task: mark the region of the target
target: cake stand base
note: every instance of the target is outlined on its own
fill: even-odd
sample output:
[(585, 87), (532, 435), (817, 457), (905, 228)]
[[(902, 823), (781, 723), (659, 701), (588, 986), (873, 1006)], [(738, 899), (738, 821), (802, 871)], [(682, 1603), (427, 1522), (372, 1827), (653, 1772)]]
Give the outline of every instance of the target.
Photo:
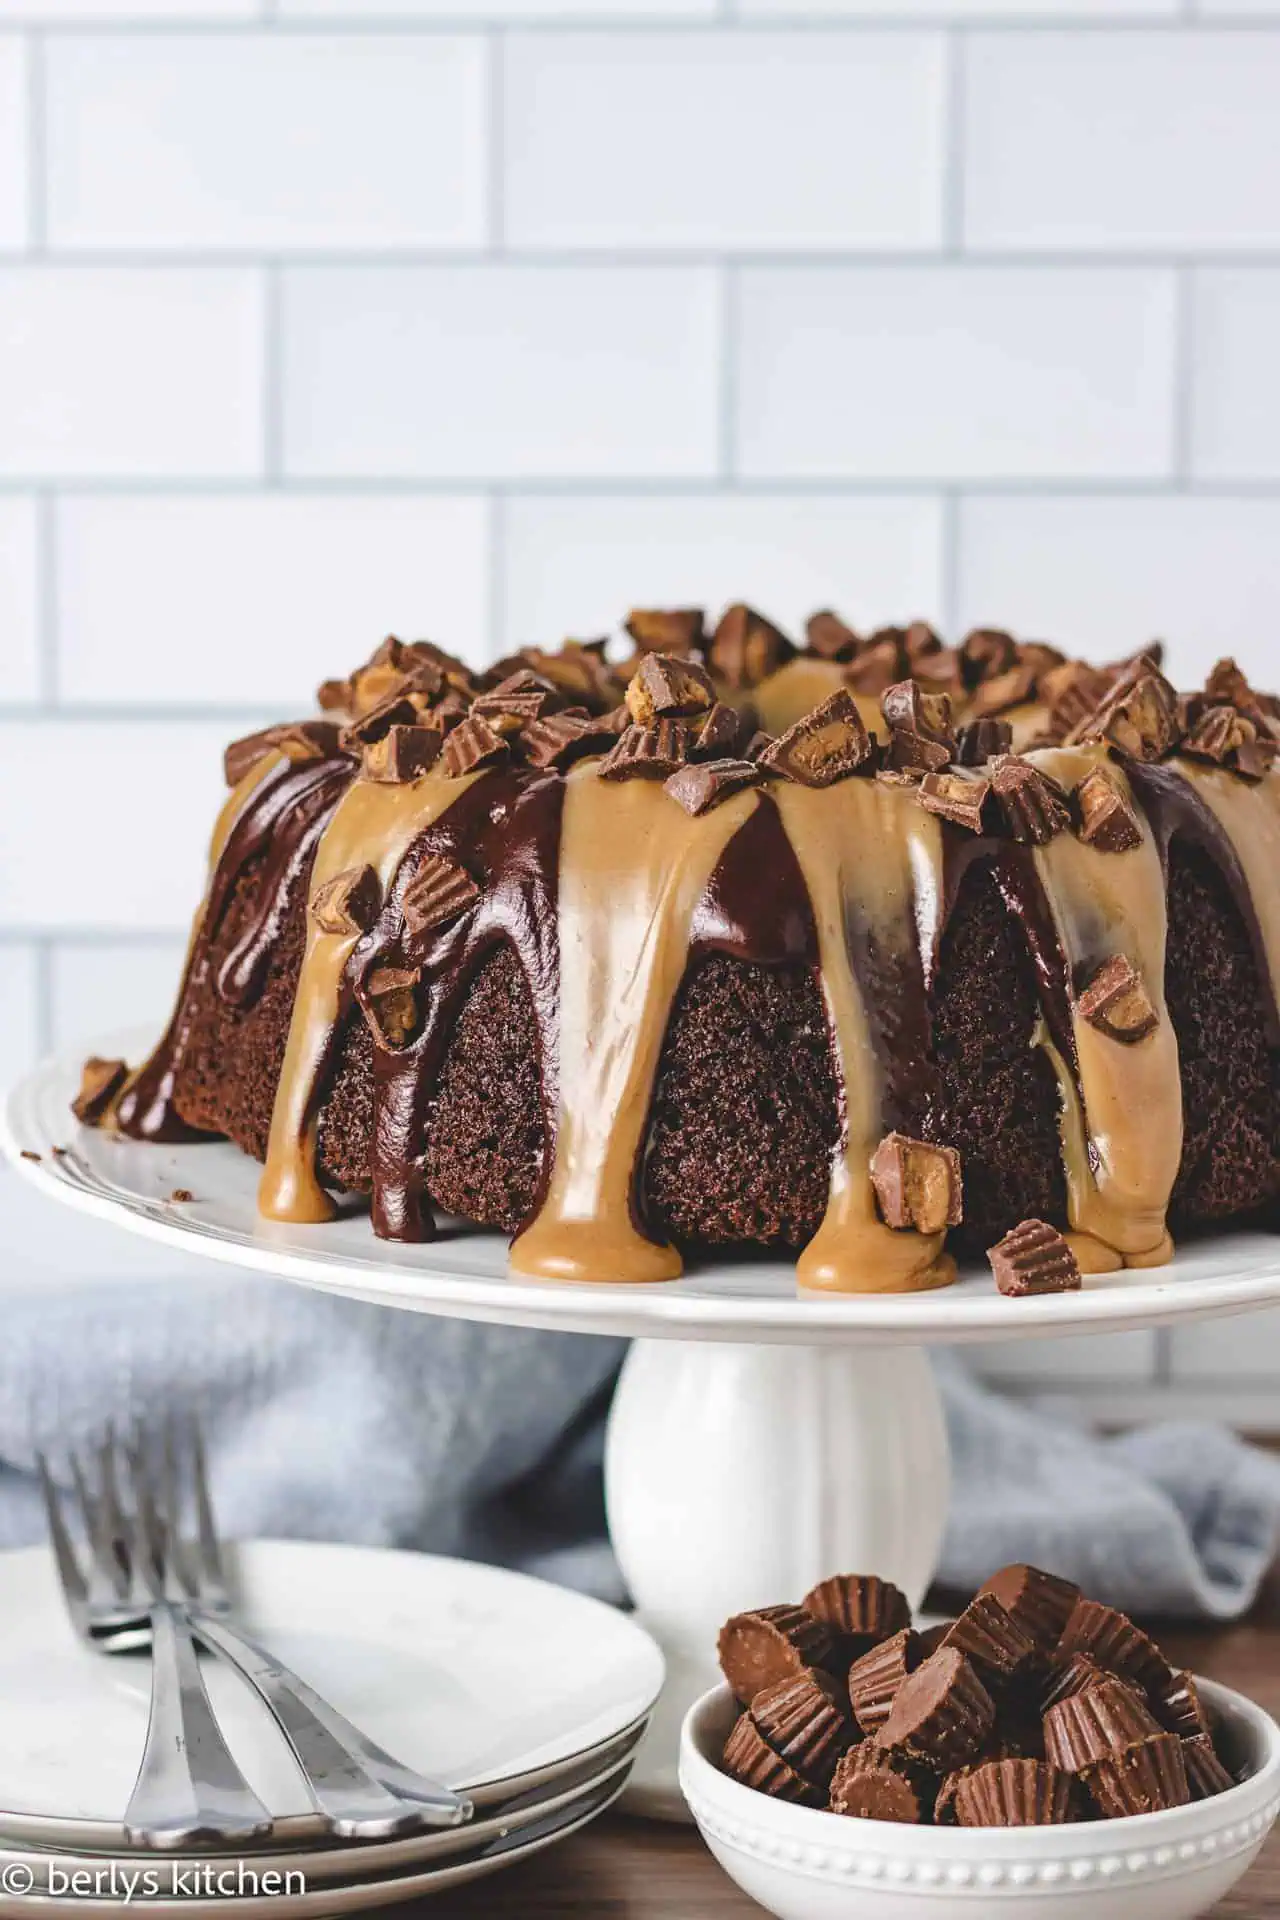
[(896, 1582), (918, 1607), (936, 1570), (950, 1490), (947, 1436), (937, 1387), (924, 1349), (738, 1344), (639, 1339), (624, 1364), (610, 1422), (606, 1458), (606, 1488), (611, 1540), (642, 1621), (660, 1642), (668, 1662), (668, 1683), (625, 1800), (628, 1810), (655, 1818), (688, 1819), (676, 1776), (678, 1733), (685, 1711), (717, 1679), (715, 1649), (718, 1629), (733, 1612), (800, 1598), (819, 1580), (837, 1571), (873, 1571)]

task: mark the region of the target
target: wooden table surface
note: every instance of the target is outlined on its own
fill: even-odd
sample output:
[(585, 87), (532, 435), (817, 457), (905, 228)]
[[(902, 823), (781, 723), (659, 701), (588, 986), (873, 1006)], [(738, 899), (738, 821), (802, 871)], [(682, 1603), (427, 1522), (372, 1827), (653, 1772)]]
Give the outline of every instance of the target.
[[(487, 1920), (500, 1913), (520, 1920), (759, 1920), (762, 1910), (733, 1886), (692, 1831), (609, 1815), (584, 1832), (529, 1863), (459, 1893), (419, 1903), (421, 1920)], [(1148, 1623), (1175, 1665), (1188, 1666), (1248, 1694), (1280, 1717), (1280, 1575), (1276, 1576), (1249, 1620), (1227, 1629), (1179, 1631), (1163, 1623)], [(1215, 1920), (1280, 1920), (1280, 1827), (1249, 1874), (1215, 1911)]]

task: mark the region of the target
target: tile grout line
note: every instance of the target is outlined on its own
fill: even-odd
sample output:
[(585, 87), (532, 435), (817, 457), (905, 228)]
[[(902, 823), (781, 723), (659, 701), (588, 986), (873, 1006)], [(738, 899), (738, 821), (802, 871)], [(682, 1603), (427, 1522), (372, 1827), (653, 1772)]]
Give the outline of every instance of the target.
[(283, 300), (282, 270), (278, 262), (268, 262), (264, 269), (263, 295), (262, 420), (262, 455), (264, 484), (270, 490), (278, 490), (284, 482), (284, 420), (282, 310)]
[[(550, 37), (584, 33), (603, 40), (620, 33), (681, 38), (727, 26), (746, 34), (769, 36), (927, 34), (956, 26), (956, 14), (923, 5), (914, 11), (839, 13), (825, 11), (748, 15), (733, 9), (732, 0), (720, 0), (727, 11), (683, 17), (641, 14), (605, 19), (551, 12), (540, 18), (513, 17), (496, 11), (440, 13), (426, 19), (396, 13), (303, 18), (279, 13), (274, 0), (264, 0), (266, 10), (242, 19), (132, 17), (108, 21), (86, 16), (50, 21), (34, 10), (4, 18), (5, 31), (39, 31), (58, 38), (105, 34), (115, 38), (225, 38), (252, 33), (266, 25), (283, 38), (441, 38), (518, 26), (520, 33)], [(1240, 10), (1207, 15), (1181, 0), (1190, 9), (1156, 17), (1140, 7), (1124, 8), (1103, 19), (1061, 7), (1017, 17), (977, 5), (963, 19), (966, 27), (1026, 40), (1067, 32), (1096, 40), (1135, 29), (1155, 38), (1200, 38), (1275, 34), (1280, 28), (1276, 15)]]
[(487, 626), (491, 662), (501, 659), (506, 649), (508, 523), (508, 497), (503, 489), (495, 489), (489, 497), (489, 515), (490, 543), (488, 577), (489, 600)]
[(504, 28), (491, 27), (486, 35), (486, 105), (489, 121), (485, 160), (486, 170), (486, 219), (489, 256), (504, 257), (506, 234), (506, 70), (508, 38)]
[(58, 519), (56, 495), (45, 487), (36, 494), (37, 544), (37, 597), (38, 695), (41, 706), (47, 709), (56, 709), (60, 687), (58, 613)]
[(718, 424), (717, 444), (719, 488), (737, 488), (738, 440), (738, 400), (740, 333), (740, 290), (737, 268), (727, 263), (721, 267), (718, 283), (718, 385), (717, 390)]
[(940, 219), (942, 251), (949, 261), (963, 258), (965, 225), (965, 165), (968, 37), (964, 27), (951, 28), (946, 35), (942, 132), (942, 167)]
[(54, 940), (49, 934), (40, 934), (32, 942), (36, 960), (34, 984), (35, 988), (35, 1023), (39, 1056), (44, 1056), (52, 1052), (54, 1045)]
[[(665, 476), (587, 471), (571, 475), (506, 472), (464, 475), (285, 474), (278, 489), (265, 486), (261, 473), (235, 479), (177, 474), (166, 477), (94, 477), (73, 473), (0, 476), (0, 499), (45, 491), (91, 499), (136, 501), (258, 499), (279, 489), (300, 500), (342, 497), (478, 500), (500, 490), (514, 498), (569, 499), (580, 498), (710, 499), (725, 491), (717, 460), (715, 472)], [(734, 497), (892, 500), (937, 499), (949, 490), (993, 500), (1137, 500), (1157, 502), (1179, 499), (1274, 502), (1280, 499), (1280, 477), (1231, 479), (1199, 478), (1183, 489), (1167, 476), (990, 474), (895, 475), (887, 473), (818, 476), (779, 474), (736, 477), (731, 486)]]
[(28, 173), (26, 187), (27, 253), (37, 261), (47, 253), (47, 188), (46, 51), (44, 34), (30, 31), (25, 38), (26, 161)]
[[(943, 246), (731, 247), (661, 245), (502, 247), (501, 258), (505, 268), (533, 273), (668, 270), (709, 273), (728, 266), (780, 273), (912, 272), (946, 274), (958, 265), (981, 272), (1126, 276), (1136, 278), (1189, 265), (1210, 270), (1273, 271), (1280, 267), (1280, 248), (1271, 243), (1254, 248), (1206, 248), (1192, 257), (1176, 247), (967, 248), (953, 257)], [(59, 247), (39, 255), (41, 270), (68, 273), (105, 269), (143, 274), (173, 271), (214, 274), (261, 270), (269, 264), (293, 273), (340, 270), (355, 275), (407, 272), (483, 272), (493, 266), (494, 252), (485, 248), (425, 245), (358, 250), (347, 247), (308, 247), (271, 253), (246, 247), (175, 246), (137, 247)], [(13, 272), (32, 259), (30, 249), (0, 246), (0, 266)]]
[(947, 489), (941, 496), (940, 611), (943, 633), (954, 639), (959, 639), (960, 528), (961, 494), (953, 487)]
[(1195, 364), (1195, 274), (1191, 265), (1185, 263), (1176, 269), (1175, 296), (1173, 425), (1171, 439), (1171, 453), (1174, 484), (1183, 493), (1190, 491), (1194, 459)]

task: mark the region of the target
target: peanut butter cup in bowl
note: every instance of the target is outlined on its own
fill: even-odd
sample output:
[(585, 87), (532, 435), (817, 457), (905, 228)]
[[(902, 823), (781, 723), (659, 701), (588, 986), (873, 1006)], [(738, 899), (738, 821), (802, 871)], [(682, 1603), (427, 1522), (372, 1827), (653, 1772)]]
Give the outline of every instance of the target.
[[(1170, 1666), (1153, 1640), (1124, 1616), (1037, 1568), (1003, 1568), (956, 1619), (919, 1632), (903, 1605), (885, 1604), (885, 1582), (847, 1574), (819, 1584), (799, 1607), (766, 1607), (727, 1621), (718, 1642), (725, 1682), (693, 1705), (681, 1733), (680, 1786), (707, 1845), (733, 1881), (779, 1920), (938, 1920), (958, 1909), (1008, 1920), (1188, 1920), (1212, 1910), (1254, 1861), (1280, 1810), (1280, 1726), (1245, 1696)], [(760, 1635), (785, 1616), (787, 1676), (757, 1690)], [(850, 1661), (850, 1639), (806, 1629), (803, 1616), (816, 1604), (864, 1628)], [(883, 1625), (883, 1656), (863, 1643)]]

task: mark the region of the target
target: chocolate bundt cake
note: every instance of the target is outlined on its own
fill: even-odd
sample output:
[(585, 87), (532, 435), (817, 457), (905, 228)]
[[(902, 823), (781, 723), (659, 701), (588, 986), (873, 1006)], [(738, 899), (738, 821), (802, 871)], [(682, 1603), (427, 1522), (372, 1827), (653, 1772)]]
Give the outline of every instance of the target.
[(264, 1163), (259, 1205), (273, 1219), (322, 1222), (340, 1194), (370, 1196), (375, 1234), (412, 1242), (435, 1232), (434, 1208), (513, 1234), (512, 1268), (523, 1275), (636, 1282), (672, 1279), (690, 1250), (792, 1249), (804, 1286), (853, 1291), (933, 1287), (1029, 1216), (1062, 1228), (1085, 1271), (1164, 1262), (1175, 1231), (1266, 1214), (1280, 1192), (1280, 771), (1280, 705), (1224, 660), (1200, 693), (1175, 695), (1153, 650), (1102, 669), (986, 629), (949, 648), (923, 623), (861, 637), (830, 612), (812, 618), (802, 650), (745, 605), (733, 605), (709, 634), (697, 611), (634, 612), (632, 655), (612, 665), (604, 642), (522, 652), (477, 675), (432, 644), (387, 642), (351, 677), (320, 688), (320, 716), (237, 741), (177, 1007), (159, 1047), (142, 1067), (91, 1061), (76, 1113), (143, 1141), (228, 1137)]

